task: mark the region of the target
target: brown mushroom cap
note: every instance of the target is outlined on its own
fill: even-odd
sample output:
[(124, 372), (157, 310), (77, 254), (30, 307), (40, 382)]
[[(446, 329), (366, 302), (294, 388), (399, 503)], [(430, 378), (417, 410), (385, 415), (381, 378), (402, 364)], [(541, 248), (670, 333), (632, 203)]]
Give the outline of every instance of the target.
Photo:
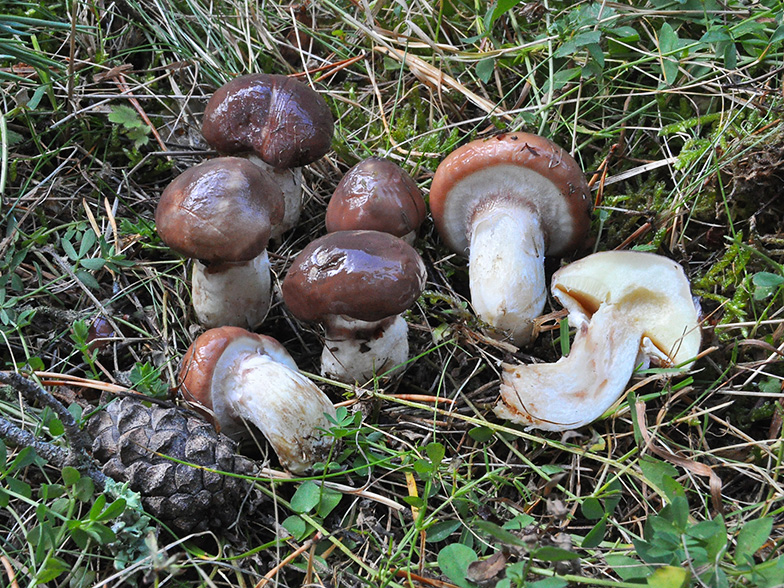
[(169, 184), (162, 194), (156, 210), (157, 231), (167, 245), (182, 255), (208, 262), (238, 262), (251, 260), (265, 249), (269, 240), (271, 225), (280, 222), (283, 217), (283, 194), (275, 182), (257, 166), (243, 158), (223, 157), (206, 161), (183, 172)]
[(341, 231), (326, 235), (308, 244), (293, 262), (282, 284), (284, 302), (294, 316), (305, 321), (321, 321), (330, 316), (338, 315), (364, 321), (378, 321), (401, 313), (411, 306), (424, 288), (426, 273), (424, 264), (417, 251), (400, 239), (389, 234), (375, 231)]
[(342, 178), (328, 204), (326, 214), (326, 227), (328, 232), (363, 229), (381, 231), (400, 237), (417, 231), (426, 216), (426, 208), (422, 194), (413, 179), (398, 165), (384, 158), (372, 157), (360, 162), (350, 169)]
[(512, 132), (472, 141), (449, 154), (440, 164), (435, 174), (430, 191), (430, 206), (437, 229), (448, 246), (458, 253), (465, 255), (469, 247), (470, 220), (479, 206), (491, 206), (490, 202), (495, 199), (521, 202), (538, 212), (544, 232), (548, 255), (562, 255), (583, 247), (590, 224), (590, 191), (580, 166), (566, 151), (544, 137), (522, 132)]
[(185, 400), (199, 404), (213, 411), (212, 385), (216, 370), (220, 370), (220, 360), (230, 345), (234, 351), (240, 354), (243, 350), (249, 352), (258, 352), (269, 355), (279, 362), (296, 371), (297, 366), (281, 344), (274, 338), (250, 332), (240, 327), (225, 326), (207, 330), (194, 340), (183, 357), (178, 378), (178, 392)]
[(213, 95), (208, 103), (203, 116), (202, 133), (209, 144), (222, 153), (233, 154), (255, 151), (262, 160), (275, 167), (284, 168), (303, 166), (320, 158), (330, 149), (333, 130), (333, 118), (328, 106), (320, 94), (294, 79), (283, 75), (261, 74), (252, 74), (236, 78), (219, 88)]

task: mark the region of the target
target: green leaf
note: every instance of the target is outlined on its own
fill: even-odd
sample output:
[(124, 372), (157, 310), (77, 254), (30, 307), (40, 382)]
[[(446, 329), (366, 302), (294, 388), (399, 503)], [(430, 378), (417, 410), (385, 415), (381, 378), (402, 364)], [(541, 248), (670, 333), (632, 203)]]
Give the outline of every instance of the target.
[(563, 588), (568, 586), (568, 582), (561, 578), (555, 577), (548, 577), (538, 581), (526, 583), (526, 588)]
[(63, 423), (57, 418), (53, 418), (49, 420), (47, 424), (50, 434), (55, 437), (62, 435), (65, 431)]
[(73, 261), (78, 261), (79, 257), (75, 249), (70, 241), (64, 239), (61, 241), (61, 245), (64, 251), (69, 258)]
[(10, 473), (20, 469), (26, 467), (34, 462), (37, 456), (31, 447), (26, 447), (19, 451), (19, 452), (6, 470)]
[(103, 510), (106, 504), (107, 500), (105, 494), (100, 494), (95, 500), (88, 514), (88, 518), (93, 521), (97, 520), (98, 517)]
[(647, 585), (651, 588), (684, 588), (688, 585), (690, 578), (690, 574), (688, 570), (680, 567), (670, 566), (664, 566), (655, 570), (647, 579)]
[(290, 503), (293, 511), (297, 513), (308, 513), (318, 505), (321, 499), (321, 488), (314, 481), (306, 481), (298, 488), (292, 497)]
[(462, 521), (453, 519), (451, 520), (440, 521), (428, 527), (427, 528), (426, 541), (429, 543), (439, 542), (444, 540), (462, 526)]
[(481, 60), (477, 62), (475, 68), (476, 74), (480, 79), (483, 83), (487, 84), (491, 79), (493, 75), (495, 67), (495, 60), (492, 58), (487, 58)]
[(678, 35), (670, 24), (666, 22), (660, 27), (658, 38), (661, 64), (664, 77), (667, 84), (671, 85), (675, 82), (679, 72), (679, 62), (669, 55), (677, 50), (679, 45)]
[(144, 122), (140, 118), (136, 110), (131, 107), (124, 105), (116, 105), (111, 108), (111, 111), (108, 116), (109, 121), (122, 126), (128, 129), (143, 126)]
[(88, 230), (83, 234), (78, 255), (79, 258), (85, 257), (89, 252), (95, 244), (97, 242), (97, 238), (93, 230)]
[(753, 560), (753, 556), (765, 543), (769, 539), (773, 525), (773, 520), (770, 516), (745, 522), (736, 538), (735, 558), (738, 563), (751, 563)]
[(607, 528), (607, 517), (602, 517), (584, 538), (581, 544), (581, 548), (588, 549), (598, 547), (604, 539)]
[(543, 546), (532, 552), (531, 555), (537, 559), (550, 562), (567, 561), (579, 559), (579, 554), (560, 548), (552, 546)]
[(526, 543), (521, 538), (498, 525), (489, 521), (481, 520), (477, 520), (473, 524), (474, 529), (485, 533), (497, 540), (505, 544), (521, 547), (527, 547)]
[(78, 482), (81, 477), (80, 473), (77, 469), (70, 466), (65, 466), (62, 470), (61, 476), (62, 474), (63, 483), (67, 486), (73, 486)]
[(523, 0), (497, 0), (494, 7), (491, 18), (493, 22), (499, 18), (503, 14), (510, 10)]
[(591, 496), (584, 499), (581, 506), (581, 509), (583, 516), (590, 520), (596, 520), (600, 519), (605, 515), (605, 511), (600, 502), (596, 497)]
[(428, 444), (425, 448), (425, 452), (433, 465), (437, 467), (441, 463), (444, 458), (445, 454), (445, 447), (441, 443), (433, 442)]
[(622, 555), (609, 554), (604, 557), (607, 565), (624, 581), (646, 578), (652, 571), (648, 566), (633, 558)]
[(343, 496), (341, 492), (328, 488), (322, 487), (321, 497), (318, 505), (317, 512), (319, 517), (324, 518), (330, 514), (339, 504)]
[(96, 517), (92, 519), (101, 522), (113, 519), (122, 514), (126, 507), (126, 500), (122, 498), (118, 498), (110, 504)]
[(454, 584), (463, 588), (473, 588), (475, 584), (466, 579), (467, 571), (470, 564), (478, 559), (477, 554), (470, 548), (462, 544), (456, 543), (444, 547), (439, 553), (437, 557), (438, 566), (443, 574)]
[(105, 266), (106, 262), (103, 258), (84, 258), (79, 261), (81, 266), (88, 270), (94, 271), (102, 269)]
[(677, 477), (678, 473), (677, 469), (672, 465), (649, 456), (644, 456), (639, 462), (639, 466), (643, 474), (652, 486), (661, 489), (663, 485), (663, 481), (666, 476), (672, 479)]
[(492, 439), (494, 435), (494, 431), (490, 427), (482, 426), (472, 428), (468, 431), (468, 435), (474, 440), (479, 443), (485, 443)]
[(770, 45), (774, 45), (780, 43), (784, 38), (784, 24), (777, 27), (777, 28), (771, 36), (769, 40)]
[(96, 279), (90, 274), (88, 272), (81, 269), (78, 269), (74, 272), (76, 276), (84, 285), (93, 290), (99, 290), (100, 286)]
[(291, 515), (282, 522), (283, 527), (288, 531), (295, 540), (299, 541), (305, 538), (308, 531), (308, 525), (299, 515)]

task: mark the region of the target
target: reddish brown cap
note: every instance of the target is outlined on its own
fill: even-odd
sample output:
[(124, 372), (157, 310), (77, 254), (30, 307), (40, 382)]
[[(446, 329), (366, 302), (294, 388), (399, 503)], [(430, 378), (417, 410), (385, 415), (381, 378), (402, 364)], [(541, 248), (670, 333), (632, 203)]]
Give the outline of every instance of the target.
[(223, 326), (205, 331), (191, 344), (183, 357), (178, 378), (178, 392), (183, 399), (206, 407), (209, 411), (213, 410), (212, 386), (215, 374), (225, 353), (229, 349), (237, 353), (248, 352), (256, 352), (270, 356), (277, 361), (295, 370), (297, 369), (296, 364), (282, 345), (274, 338), (254, 333), (239, 327)]
[(584, 246), (590, 223), (590, 191), (580, 166), (566, 151), (544, 137), (522, 132), (512, 132), (470, 142), (451, 153), (441, 162), (435, 174), (430, 191), (430, 206), (437, 229), (448, 246), (460, 254), (466, 254), (469, 247), (468, 236), (470, 219), (479, 206), (488, 206), (492, 200), (519, 202), (538, 211), (544, 232), (548, 255), (563, 255)]
[(265, 249), (269, 240), (271, 225), (279, 223), (283, 217), (283, 193), (275, 182), (257, 166), (243, 158), (223, 157), (206, 161), (185, 171), (171, 182), (162, 194), (155, 215), (158, 234), (168, 246), (185, 256), (209, 262), (236, 262), (252, 260)]
[(321, 321), (334, 314), (364, 321), (378, 321), (401, 313), (411, 306), (424, 288), (426, 273), (424, 264), (417, 251), (400, 239), (389, 234), (375, 231), (341, 231), (326, 235), (308, 244), (293, 262), (282, 284), (284, 302), (294, 316), (305, 321)]
[(220, 152), (234, 154), (253, 151), (268, 164), (280, 168), (299, 167), (319, 159), (330, 149), (333, 130), (333, 118), (328, 106), (320, 94), (294, 79), (282, 75), (252, 74), (236, 78), (218, 89), (208, 103), (203, 116), (202, 133), (208, 143)]
[(360, 162), (350, 169), (342, 178), (328, 204), (326, 214), (326, 227), (328, 232), (363, 229), (380, 231), (401, 237), (418, 230), (426, 215), (426, 206), (421, 192), (414, 181), (401, 167), (389, 160), (377, 157), (371, 157)]

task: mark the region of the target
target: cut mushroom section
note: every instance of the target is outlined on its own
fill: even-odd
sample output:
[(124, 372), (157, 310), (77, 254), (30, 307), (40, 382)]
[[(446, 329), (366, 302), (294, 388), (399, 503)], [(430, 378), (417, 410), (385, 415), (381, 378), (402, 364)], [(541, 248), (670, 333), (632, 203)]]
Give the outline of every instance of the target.
[(182, 361), (178, 385), (179, 395), (206, 413), (220, 431), (234, 439), (248, 437), (248, 422), (258, 428), (273, 448), (282, 466), (296, 474), (305, 473), (317, 462), (326, 460), (331, 444), (331, 438), (325, 435), (331, 424), (326, 415), (335, 416), (334, 407), (325, 394), (312, 382), (300, 373), (293, 359), (279, 342), (271, 337), (252, 333), (238, 327), (222, 327), (208, 330), (196, 339), (187, 351)]
[(566, 266), (553, 275), (552, 293), (569, 312), (570, 323), (578, 329), (569, 355), (552, 364), (505, 365), (501, 381), (501, 398), (494, 411), (498, 416), (529, 427), (555, 431), (574, 429), (595, 421), (620, 398), (635, 369), (647, 366), (649, 361), (683, 370), (689, 369), (699, 351), (701, 340), (698, 312), (691, 295), (689, 282), (682, 268), (675, 262), (659, 255), (629, 251), (615, 251), (593, 254)]
[(528, 344), (532, 335), (533, 321), (543, 310), (546, 297), (544, 255), (559, 256), (569, 254), (583, 246), (590, 223), (589, 190), (580, 166), (567, 152), (543, 137), (521, 132), (513, 132), (473, 141), (451, 153), (438, 167), (430, 190), (430, 206), (437, 229), (445, 243), (456, 252), (469, 257), (469, 278), (472, 304), (478, 316), (492, 327), (491, 336), (508, 337), (516, 345)]

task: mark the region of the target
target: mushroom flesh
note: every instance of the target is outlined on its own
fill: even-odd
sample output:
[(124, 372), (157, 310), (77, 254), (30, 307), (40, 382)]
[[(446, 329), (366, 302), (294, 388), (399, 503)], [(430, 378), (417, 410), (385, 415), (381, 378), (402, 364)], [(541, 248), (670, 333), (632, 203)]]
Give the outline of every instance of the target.
[(569, 312), (570, 324), (578, 327), (569, 355), (551, 364), (504, 365), (501, 381), (501, 398), (494, 410), (498, 416), (532, 428), (560, 431), (578, 428), (597, 419), (621, 397), (635, 369), (647, 366), (649, 361), (684, 371), (690, 367), (699, 351), (701, 339), (698, 311), (691, 296), (689, 282), (682, 268), (672, 260), (655, 254), (631, 251), (614, 251), (593, 254), (564, 267), (553, 274), (552, 293)]

